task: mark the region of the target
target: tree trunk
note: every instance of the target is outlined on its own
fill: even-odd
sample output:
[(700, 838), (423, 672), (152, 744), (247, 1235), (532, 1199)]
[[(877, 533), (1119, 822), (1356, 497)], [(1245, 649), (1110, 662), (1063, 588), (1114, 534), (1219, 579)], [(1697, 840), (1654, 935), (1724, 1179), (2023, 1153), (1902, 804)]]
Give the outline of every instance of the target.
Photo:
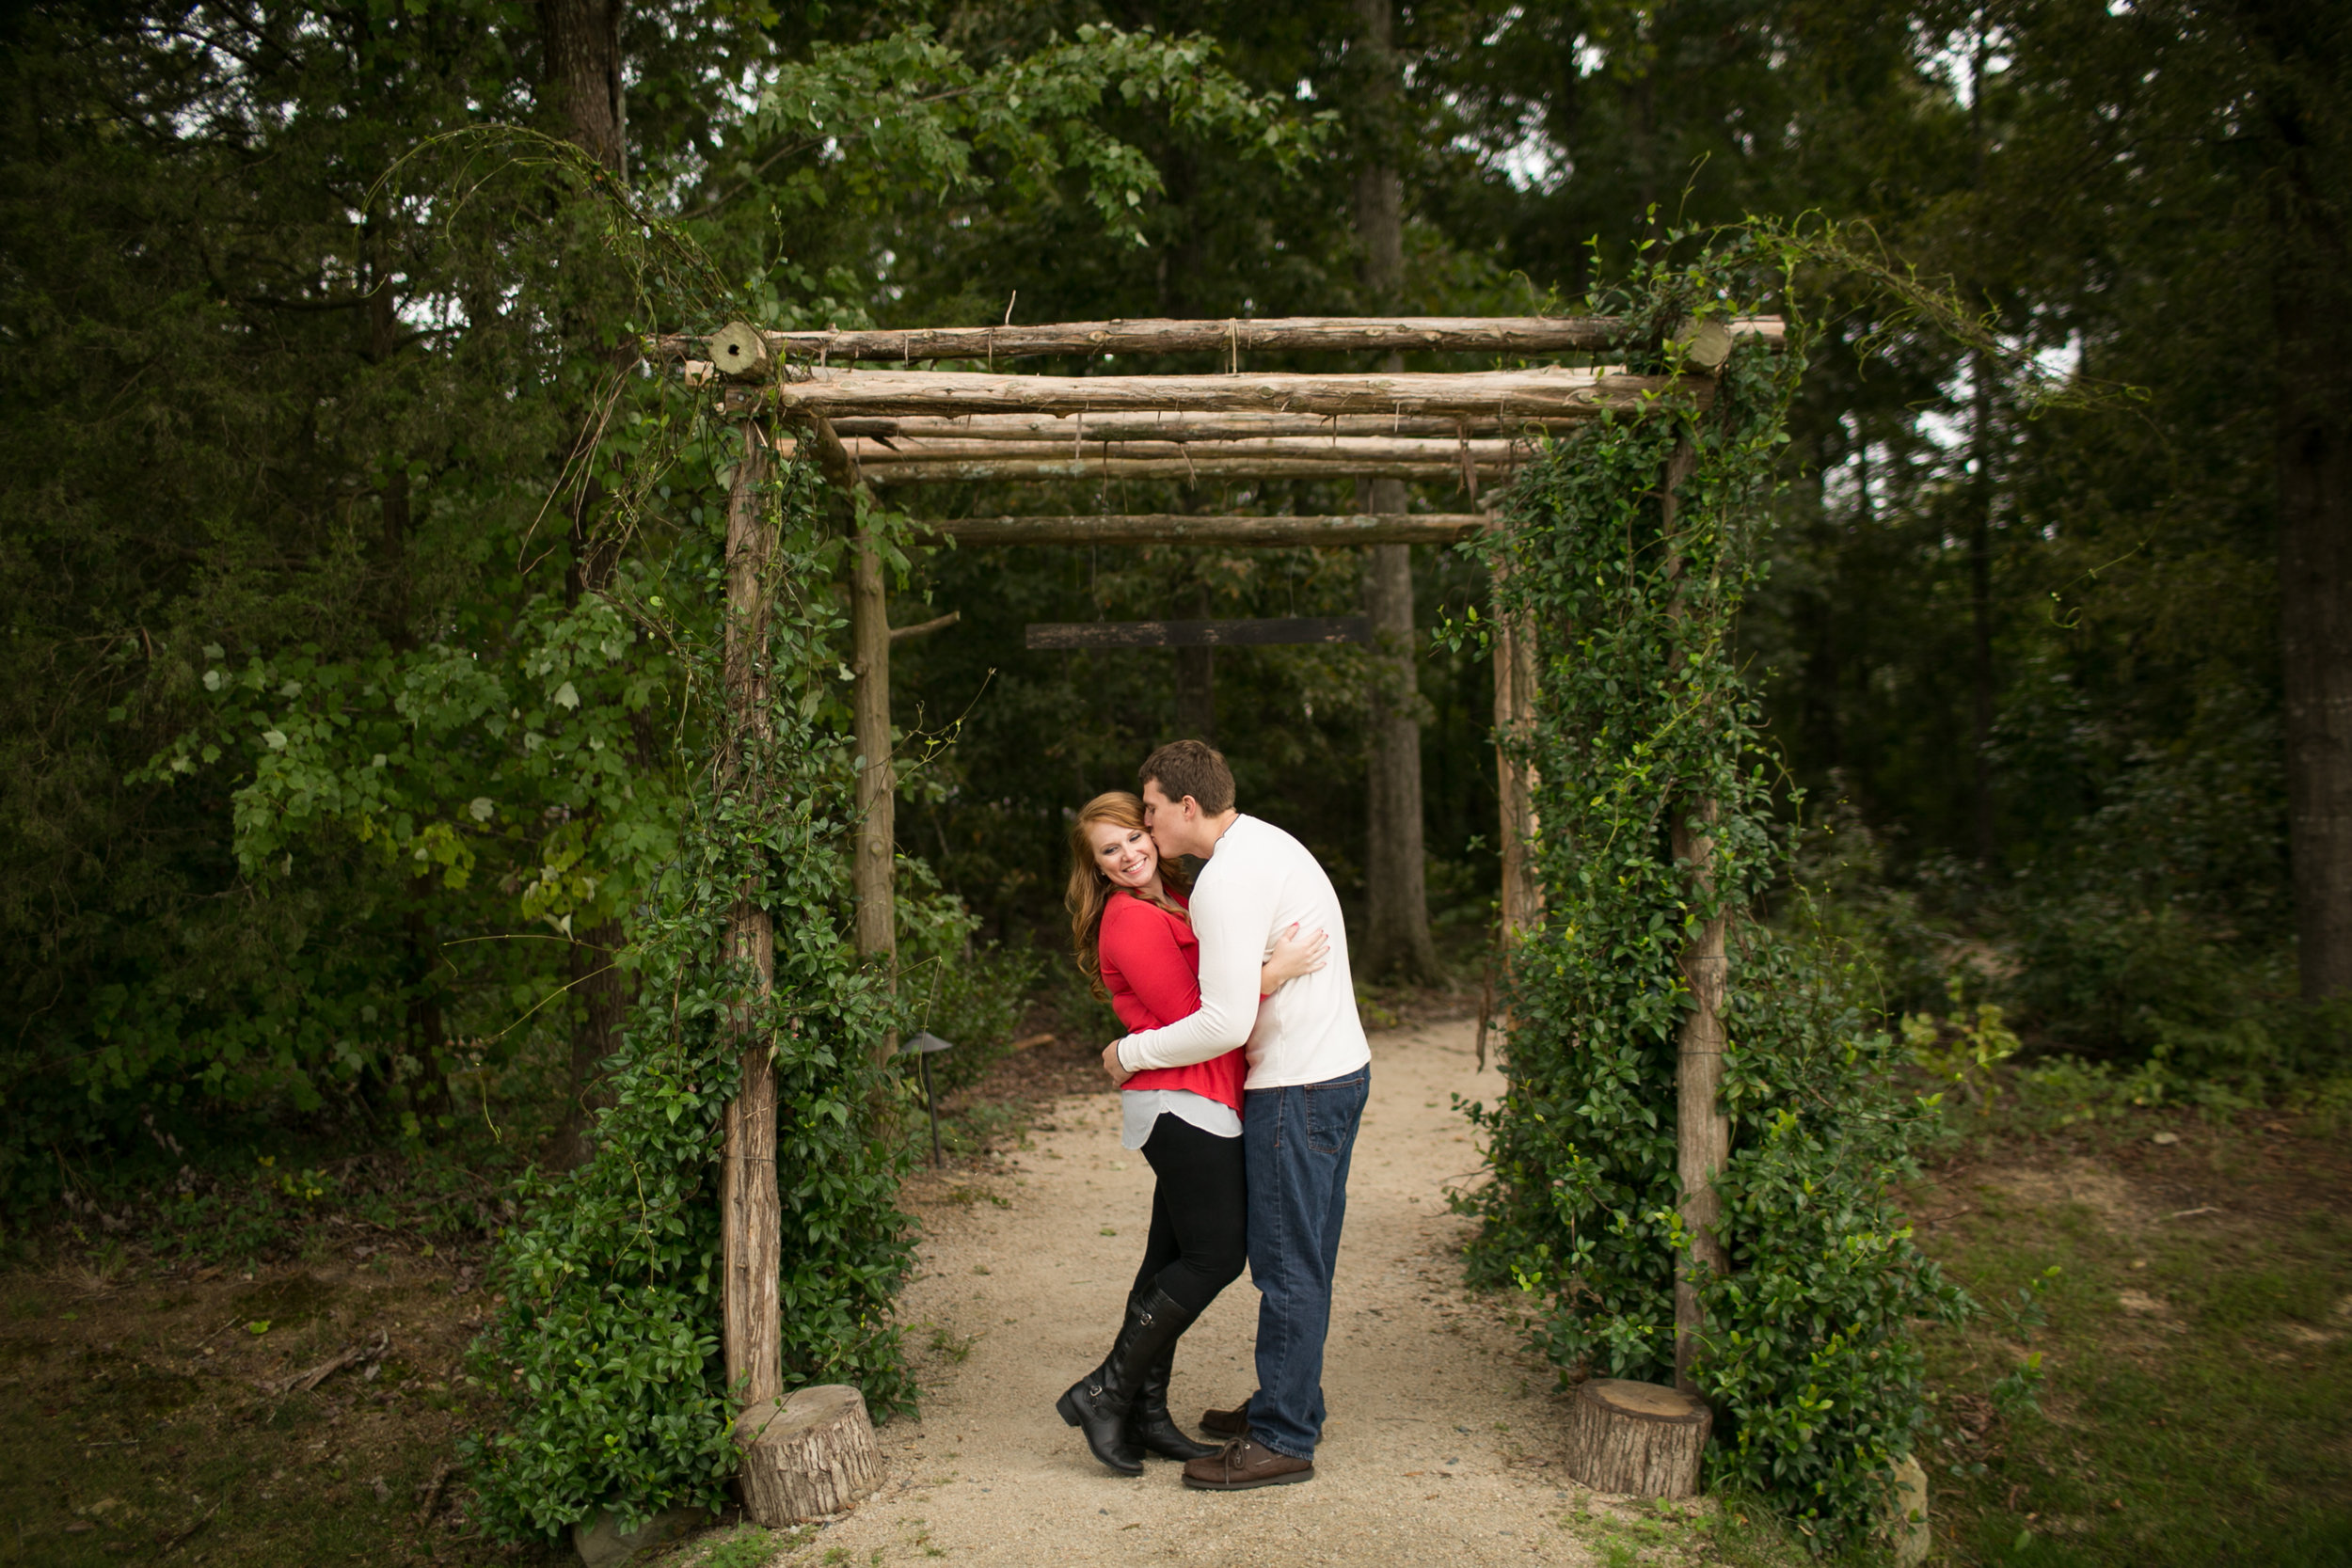
[[(1366, 878), (1367, 931), (1358, 962), (1364, 976), (1432, 984), (1442, 977), (1427, 914), (1417, 651), (1409, 545), (1379, 545), (1367, 550), (1364, 596), (1375, 637), (1371, 672)], [(1355, 0), (1366, 61), (1364, 124), (1368, 138), (1355, 180), (1355, 226), (1362, 249), (1361, 284), (1370, 309), (1392, 309), (1403, 286), (1402, 183), (1390, 153), (1396, 134), (1392, 119), (1398, 67), (1392, 47), (1393, 0)], [(1393, 478), (1358, 479), (1359, 512), (1402, 514), (1410, 506), (1406, 484)], [(1390, 374), (1403, 372), (1402, 354), (1391, 351), (1382, 365)]]
[[(723, 1354), (729, 1386), (747, 1402), (772, 1399), (782, 1392), (780, 1296), (781, 1209), (776, 1177), (776, 1093), (764, 1014), (773, 977), (773, 935), (770, 913), (745, 889), (731, 915), (723, 951), (728, 961), (746, 970), (751, 995), (729, 1021), (739, 1047), (739, 1087), (725, 1115), (722, 1180)], [(757, 427), (747, 424), (729, 498), (723, 668), (727, 733), (723, 785), (757, 804), (764, 751), (772, 743), (767, 674), (768, 574), (775, 546), (761, 491), (769, 470), (769, 451)]]
[(1682, 1497), (1697, 1495), (1701, 1464), (1713, 1417), (1706, 1402), (1688, 1394), (1656, 1385), (1614, 1379), (1591, 1379), (1579, 1386), (1570, 1400), (1566, 1424), (1567, 1469), (1576, 1480), (1600, 1493), (1648, 1497)]
[(2252, 132), (2266, 138), (2271, 302), (2277, 348), (2274, 459), (2280, 516), (2280, 625), (2290, 835), (2302, 996), (2311, 1003), (2352, 995), (2352, 238), (2345, 232), (2342, 197), (2347, 151), (2340, 103), (2345, 66), (2343, 29), (2324, 30), (2312, 8), (2259, 1), (2233, 8), (2264, 71)]
[[(1382, 545), (1367, 550), (1366, 609), (1373, 625), (1371, 745), (1368, 766), (1367, 929), (1359, 961), (1368, 979), (1391, 976), (1416, 983), (1436, 983), (1442, 975), (1427, 917), (1417, 666), (1409, 545)], [(1359, 492), (1370, 488), (1375, 505), (1404, 502), (1378, 493), (1395, 482), (1359, 482)]]
[[(624, 0), (540, 0), (544, 87), (548, 103), (561, 116), (562, 135), (615, 175), (626, 178), (624, 79), (620, 38)], [(569, 960), (574, 994), (582, 1010), (572, 1039), (563, 1113), (548, 1157), (566, 1169), (584, 1163), (593, 1148), (586, 1131), (596, 1107), (606, 1100), (598, 1086), (599, 1066), (619, 1049), (628, 998), (628, 979), (613, 962), (625, 938), (619, 922), (607, 919), (575, 926)], [(593, 537), (602, 489), (593, 476), (581, 484), (567, 509), (572, 561), (565, 586), (570, 602), (606, 588), (616, 564), (613, 546)], [(584, 410), (572, 409), (566, 422), (580, 430), (575, 447), (594, 440)], [(625, 343), (616, 356), (624, 364), (635, 359), (635, 347)], [(582, 833), (595, 834), (594, 816), (580, 823)]]
[[(1216, 745), (1215, 648), (1204, 645), (1179, 647), (1175, 652), (1177, 727), (1184, 737), (1196, 738)], [(1194, 605), (1197, 618), (1207, 619), (1212, 605), (1207, 585), (1196, 584)]]
[(626, 8), (623, 0), (540, 0), (544, 82), (549, 107), (560, 117), (563, 135), (617, 176), (626, 179), (626, 105), (621, 28)]
[(1972, 355), (1972, 456), (1976, 469), (1970, 500), (1969, 557), (1972, 638), (1972, 738), (1974, 832), (1978, 863), (1990, 869), (1997, 863), (1997, 845), (1992, 769), (1995, 697), (1993, 637), (1992, 532), (1995, 501), (1993, 366), (1990, 357), (1979, 349)]

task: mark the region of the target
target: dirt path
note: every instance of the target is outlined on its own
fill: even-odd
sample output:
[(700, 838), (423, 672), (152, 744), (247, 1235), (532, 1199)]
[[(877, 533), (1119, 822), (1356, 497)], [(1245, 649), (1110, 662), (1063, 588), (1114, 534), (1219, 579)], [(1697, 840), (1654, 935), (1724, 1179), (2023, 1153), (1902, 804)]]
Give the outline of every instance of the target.
[[(1153, 1459), (1139, 1481), (1110, 1476), (1052, 1411), (1058, 1392), (1100, 1359), (1115, 1328), (1147, 1226), (1151, 1174), (1139, 1155), (1120, 1149), (1114, 1095), (1072, 1096), (999, 1176), (914, 1196), (929, 1235), (904, 1307), (926, 1390), (921, 1420), (882, 1429), (892, 1477), (884, 1491), (822, 1537), (853, 1562), (917, 1562), (943, 1551), (950, 1561), (1059, 1568), (1146, 1562), (1588, 1563), (1595, 1556), (1560, 1521), (1585, 1493), (1559, 1476), (1557, 1402), (1548, 1372), (1520, 1351), (1497, 1302), (1465, 1295), (1457, 1253), (1469, 1223), (1446, 1212), (1443, 1189), (1476, 1170), (1476, 1154), (1450, 1096), (1494, 1098), (1503, 1080), (1473, 1066), (1473, 1024), (1448, 1023), (1374, 1037), (1373, 1093), (1357, 1148), (1325, 1380), (1330, 1418), (1312, 1482), (1227, 1496), (1184, 1490), (1175, 1465)], [(1205, 1406), (1232, 1404), (1254, 1387), (1250, 1353), (1258, 1296), (1244, 1276), (1189, 1333), (1177, 1360), (1172, 1407), (1188, 1428)]]

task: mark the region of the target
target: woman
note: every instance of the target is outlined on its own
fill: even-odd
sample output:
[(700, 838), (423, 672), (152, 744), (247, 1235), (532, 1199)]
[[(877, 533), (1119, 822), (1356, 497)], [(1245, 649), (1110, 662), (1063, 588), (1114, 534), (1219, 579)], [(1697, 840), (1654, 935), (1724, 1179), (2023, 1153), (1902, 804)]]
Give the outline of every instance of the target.
[[(1140, 1150), (1157, 1177), (1147, 1246), (1115, 1344), (1103, 1365), (1062, 1395), (1057, 1409), (1070, 1425), (1080, 1427), (1094, 1456), (1118, 1472), (1140, 1474), (1145, 1450), (1181, 1461), (1216, 1451), (1188, 1438), (1168, 1415), (1167, 1399), (1176, 1340), (1245, 1265), (1245, 1182), (1240, 1115), (1246, 1063), (1238, 1048), (1204, 1063), (1136, 1074), (1122, 1087), (1124, 1148)], [(1198, 944), (1184, 907), (1188, 884), (1180, 867), (1162, 864), (1135, 795), (1113, 791), (1088, 801), (1072, 828), (1073, 865), (1067, 895), (1076, 959), (1131, 1032), (1163, 1027), (1200, 1008)], [(1301, 939), (1295, 927), (1278, 942), (1260, 976), (1262, 997), (1290, 978), (1323, 968), (1328, 942), (1321, 930)]]

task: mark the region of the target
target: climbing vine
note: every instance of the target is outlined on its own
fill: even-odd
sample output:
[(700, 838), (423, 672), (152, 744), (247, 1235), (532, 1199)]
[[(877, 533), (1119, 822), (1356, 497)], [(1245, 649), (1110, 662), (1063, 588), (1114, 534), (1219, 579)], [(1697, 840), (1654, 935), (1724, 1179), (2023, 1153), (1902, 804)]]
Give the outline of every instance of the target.
[[(1693, 1375), (1718, 1414), (1710, 1476), (1769, 1497), (1825, 1546), (1854, 1538), (1880, 1516), (1893, 1466), (1910, 1451), (1924, 1418), (1922, 1359), (1907, 1324), (1964, 1315), (1968, 1302), (1917, 1250), (1889, 1198), (1924, 1107), (1890, 1085), (1896, 1048), (1867, 1018), (1837, 958), (1750, 917), (1785, 870), (1795, 841), (1772, 797), (1773, 766), (1731, 644), (1737, 613), (1760, 573), (1787, 406), (1803, 369), (1802, 345), (1738, 339), (1710, 402), (1674, 392), (1636, 417), (1602, 419), (1544, 451), (1515, 485), (1505, 528), (1480, 546), (1497, 569), (1497, 609), (1534, 629), (1541, 669), (1533, 722), (1505, 742), (1534, 772), (1542, 918), (1518, 940), (1508, 971), (1507, 1093), (1469, 1112), (1488, 1141), (1494, 1181), (1463, 1202), (1485, 1222), (1471, 1256), (1482, 1276), (1542, 1298), (1536, 1344), (1568, 1374), (1672, 1381), (1675, 1358), (1674, 1275), (1692, 1257), (1676, 1171), (1677, 1029), (1693, 1004), (1679, 957), (1706, 921), (1730, 916), (1724, 1104), (1731, 1124), (1731, 1160), (1718, 1180), (1729, 1270), (1697, 1273), (1707, 1324)], [(1640, 344), (1629, 370), (1664, 374), (1703, 334), (1785, 288), (1797, 251), (1770, 232), (1718, 238), (1693, 266), (1669, 263), (1678, 234), (1649, 245), (1629, 278), (1591, 309), (1629, 319)], [(1694, 828), (1711, 801), (1711, 878), (1674, 853), (1676, 818)]]
[[(903, 1152), (879, 1135), (867, 1107), (899, 1086), (876, 1062), (876, 1047), (901, 1020), (884, 976), (857, 959), (848, 928), (851, 746), (840, 672), (846, 626), (830, 590), (846, 540), (823, 525), (818, 481), (806, 464), (788, 464), (762, 498), (778, 532), (767, 650), (772, 740), (760, 744), (712, 724), (679, 853), (634, 920), (637, 999), (607, 1082), (614, 1102), (598, 1119), (595, 1153), (582, 1169), (533, 1183), (500, 1256), (503, 1306), (474, 1353), (475, 1372), (507, 1398), (507, 1419), (469, 1451), (486, 1527), (499, 1536), (548, 1538), (606, 1506), (633, 1520), (674, 1506), (721, 1507), (738, 1461), (727, 1433), (733, 1407), (722, 1360), (719, 1178), (723, 1110), (738, 1089), (739, 1039), (728, 1026), (754, 990), (748, 973), (722, 958), (729, 911), (745, 896), (771, 911), (776, 935), (773, 990), (752, 1027), (772, 1044), (778, 1104), (777, 1175), (783, 1209), (781, 1296), (785, 1382), (855, 1384), (879, 1415), (912, 1403), (889, 1303), (910, 1256), (906, 1219), (895, 1205)], [(713, 606), (723, 595), (723, 508), (705, 507), (676, 576), (698, 575)], [(719, 620), (713, 614), (678, 626), (691, 687), (719, 690)], [(742, 777), (761, 781), (755, 793), (728, 785)]]

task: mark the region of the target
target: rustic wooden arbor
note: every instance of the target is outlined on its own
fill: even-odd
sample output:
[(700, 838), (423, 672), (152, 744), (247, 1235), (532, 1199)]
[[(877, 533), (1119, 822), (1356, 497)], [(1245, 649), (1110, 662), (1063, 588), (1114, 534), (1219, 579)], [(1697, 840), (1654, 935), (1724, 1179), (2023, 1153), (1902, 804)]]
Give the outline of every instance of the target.
[[(765, 620), (769, 545), (755, 499), (774, 453), (805, 441), (831, 481), (845, 489), (936, 481), (1356, 477), (1452, 482), (1472, 498), (1508, 478), (1539, 433), (1570, 429), (1606, 410), (1637, 418), (1668, 390), (1706, 404), (1737, 334), (1779, 340), (1777, 318), (1694, 325), (1682, 341), (1639, 346), (1616, 319), (1520, 317), (1122, 321), (1026, 326), (774, 333), (734, 324), (707, 339), (671, 338), (660, 345), (691, 384), (711, 387), (744, 441), (729, 511), (727, 688), (739, 724), (755, 729), (766, 691), (755, 656)], [(780, 1207), (773, 1163), (774, 1084), (765, 1042), (745, 1039), (740, 1093), (728, 1117), (723, 1180), (726, 1372), (755, 1409), (773, 1410), (782, 1392), (778, 1282)], [(1084, 515), (924, 520), (920, 534), (966, 546), (1160, 543), (1328, 547), (1457, 541), (1489, 525), (1485, 511), (1317, 515)], [(881, 558), (871, 539), (860, 540), (851, 578), (859, 822), (855, 862), (858, 951), (887, 961), (895, 955), (889, 649), (893, 641), (946, 624), (888, 627)], [(1680, 1132), (1686, 1221), (1713, 1247), (1713, 1175), (1728, 1153), (1728, 1128), (1719, 1107), (1723, 937), (1718, 922), (1685, 958), (1697, 1003), (1681, 1034)], [(1460, 354), (1600, 360), (1629, 346), (1666, 347), (1681, 373), (1638, 377), (1595, 363), (1457, 372), (1307, 373), (1244, 371), (1248, 353)], [(1506, 752), (1502, 759), (1502, 916), (1506, 933), (1524, 927), (1540, 909), (1526, 849), (1535, 831), (1531, 781)], [(1532, 716), (1536, 666), (1533, 629), (1501, 622), (1494, 654), (1496, 726), (1506, 736)], [(782, 1522), (805, 1488), (753, 1473), (809, 1462), (806, 1447), (746, 1451), (746, 1498)], [(739, 908), (729, 947), (765, 979), (772, 971), (772, 936), (765, 911)], [(1188, 374), (1127, 373), (1112, 361), (1177, 353), (1220, 356), (1220, 372)], [(1039, 356), (1091, 359), (1105, 374), (1033, 375), (1000, 372), (996, 361)], [(1677, 844), (1705, 872), (1707, 839)], [(935, 370), (942, 359), (983, 368)]]

